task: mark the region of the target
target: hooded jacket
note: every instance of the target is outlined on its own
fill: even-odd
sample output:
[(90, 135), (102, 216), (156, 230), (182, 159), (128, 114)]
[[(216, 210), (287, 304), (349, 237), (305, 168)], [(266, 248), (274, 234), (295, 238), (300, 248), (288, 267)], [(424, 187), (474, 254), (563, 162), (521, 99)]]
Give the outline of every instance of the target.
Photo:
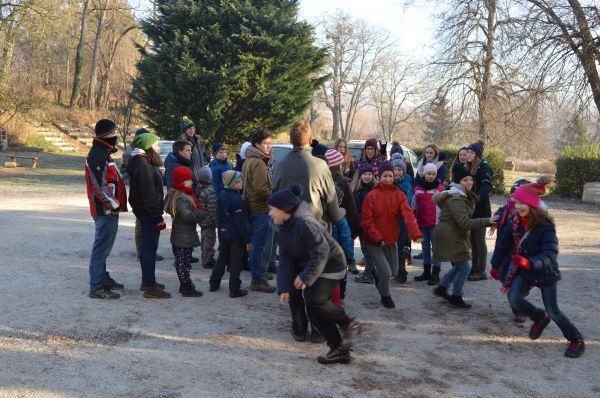
[(212, 181), (213, 189), (218, 196), (223, 188), (222, 174), (229, 170), (233, 170), (233, 166), (227, 158), (222, 160), (218, 159), (214, 159), (209, 162), (209, 167), (212, 173)]
[(149, 217), (156, 224), (162, 222), (163, 206), (163, 198), (164, 196), (162, 178), (159, 171), (149, 163), (145, 155), (135, 155), (129, 162), (127, 168), (127, 172), (130, 177), (130, 191), (129, 202), (135, 215), (139, 217)]
[(263, 214), (268, 213), (269, 209), (267, 204), (267, 200), (272, 193), (272, 188), (273, 184), (271, 175), (268, 166), (271, 158), (254, 146), (249, 146), (246, 151), (246, 159), (243, 164), (242, 168), (243, 190), (243, 197), (248, 207), (249, 215)]
[[(174, 217), (172, 225), (170, 240), (173, 247), (178, 248), (191, 248), (200, 246), (200, 242), (196, 228), (197, 224), (205, 218), (206, 213), (196, 208), (194, 201), (192, 197), (184, 193), (172, 188), (168, 192), (165, 198), (164, 210)], [(173, 207), (175, 208), (175, 212), (170, 212)]]
[(415, 210), (417, 220), (419, 227), (423, 227), (427, 228), (436, 226), (440, 211), (439, 207), (432, 200), (434, 195), (445, 190), (443, 187), (436, 179), (437, 186), (428, 190), (422, 185), (417, 185), (414, 190), (412, 206)]
[(247, 217), (245, 207), (242, 201), (240, 192), (235, 190), (227, 189), (223, 189), (218, 196), (217, 205), (218, 229), (218, 233), (219, 239), (232, 240), (240, 240), (246, 244), (251, 243), (251, 235), (247, 223)]
[(350, 184), (351, 184), (351, 179), (338, 172), (333, 172), (332, 177), (336, 186), (344, 193), (341, 202), (341, 208), (345, 209), (346, 213), (345, 216), (349, 227), (352, 238), (355, 239), (358, 235), (360, 228), (357, 208), (355, 203)]
[(167, 155), (164, 163), (165, 171), (165, 180), (167, 189), (171, 189), (173, 184), (173, 172), (177, 167), (182, 166), (187, 167), (193, 174), (192, 165), (192, 161), (184, 158), (178, 155), (177, 153), (172, 152)]

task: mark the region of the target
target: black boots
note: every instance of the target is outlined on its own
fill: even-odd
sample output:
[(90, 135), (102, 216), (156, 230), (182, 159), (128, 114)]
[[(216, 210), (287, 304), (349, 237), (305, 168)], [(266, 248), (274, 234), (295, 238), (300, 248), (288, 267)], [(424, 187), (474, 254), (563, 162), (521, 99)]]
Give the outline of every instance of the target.
[(441, 268), (442, 267), (432, 267), (431, 272), (431, 276), (427, 284), (431, 286), (434, 286), (438, 284), (440, 280), (439, 276)]
[(192, 283), (181, 283), (180, 286), (179, 291), (183, 298), (184, 297), (200, 297), (204, 294), (202, 292), (195, 289), (195, 285)]
[(429, 280), (431, 277), (431, 264), (424, 264), (423, 267), (423, 273), (420, 275), (414, 277), (414, 280), (417, 281), (422, 281)]
[(448, 300), (450, 304), (455, 306), (461, 308), (467, 309), (472, 307), (472, 304), (464, 302), (463, 297), (459, 295), (452, 295)]
[(385, 308), (389, 308), (390, 309), (395, 308), (395, 304), (391, 297), (392, 296), (381, 296), (381, 303)]
[(343, 349), (337, 348), (339, 349), (331, 349), (326, 355), (320, 356), (317, 359), (320, 364), (329, 364), (338, 363), (347, 364), (351, 362), (350, 350)]
[(449, 300), (450, 298), (447, 291), (447, 287), (440, 285), (439, 284), (433, 292), (434, 294), (435, 295), (444, 299)]

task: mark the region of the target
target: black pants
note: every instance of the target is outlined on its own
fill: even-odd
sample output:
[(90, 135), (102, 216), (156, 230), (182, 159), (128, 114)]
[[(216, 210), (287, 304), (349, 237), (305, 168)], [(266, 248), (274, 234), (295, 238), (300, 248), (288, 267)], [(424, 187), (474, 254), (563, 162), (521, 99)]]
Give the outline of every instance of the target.
[(406, 270), (406, 260), (407, 252), (410, 257), (411, 253), (411, 242), (406, 224), (401, 216), (399, 219), (400, 233), (397, 240), (398, 260), (398, 270), (397, 277), (406, 277), (408, 274)]
[(486, 227), (482, 227), (471, 230), (470, 234), (470, 238), (472, 253), (472, 265), (471, 269), (470, 274), (476, 274), (478, 273), (485, 274), (486, 270), (487, 257), (486, 232)]
[(339, 307), (331, 302), (331, 295), (336, 286), (341, 281), (322, 278), (318, 278), (316, 282), (311, 286), (304, 289), (303, 294), (304, 303), (309, 317), (313, 325), (325, 338), (329, 347), (335, 349), (340, 346), (342, 339), (337, 326), (347, 326), (351, 321), (343, 307)]
[(239, 291), (241, 284), (240, 275), (244, 261), (245, 249), (245, 245), (241, 240), (237, 239), (232, 240), (220, 239), (218, 251), (219, 251), (218, 257), (215, 268), (213, 270), (209, 282), (211, 287), (218, 287), (220, 284), (226, 268), (228, 266), (230, 276), (229, 281), (229, 286), (230, 292), (235, 292)]

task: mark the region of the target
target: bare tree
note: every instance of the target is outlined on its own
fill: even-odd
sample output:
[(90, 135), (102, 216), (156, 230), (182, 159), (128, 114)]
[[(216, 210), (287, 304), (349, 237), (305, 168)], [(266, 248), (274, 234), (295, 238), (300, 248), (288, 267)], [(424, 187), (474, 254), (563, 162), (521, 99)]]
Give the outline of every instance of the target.
[(81, 90), (81, 82), (83, 71), (83, 46), (84, 48), (87, 19), (89, 11), (89, 6), (90, 0), (84, 0), (81, 16), (80, 30), (78, 43), (75, 58), (75, 69), (72, 90), (69, 104), (71, 108), (77, 104)]

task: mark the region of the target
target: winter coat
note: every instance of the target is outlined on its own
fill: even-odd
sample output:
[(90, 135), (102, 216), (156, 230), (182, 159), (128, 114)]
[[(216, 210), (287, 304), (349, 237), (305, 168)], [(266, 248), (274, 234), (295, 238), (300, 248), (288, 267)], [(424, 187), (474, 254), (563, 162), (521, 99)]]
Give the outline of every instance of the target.
[[(174, 248), (191, 248), (200, 246), (200, 242), (196, 228), (197, 224), (205, 218), (206, 213), (196, 208), (193, 198), (187, 194), (173, 188), (168, 191), (165, 200), (165, 204), (164, 208), (165, 212), (169, 213), (173, 218), (170, 241)], [(171, 212), (174, 204), (175, 211)]]
[(369, 192), (373, 189), (375, 184), (365, 185), (364, 184), (357, 189), (357, 190), (353, 192), (353, 196), (357, 210), (359, 223), (359, 225), (362, 219), (362, 214), (363, 204), (365, 199)]
[[(530, 285), (542, 287), (552, 285), (561, 279), (557, 258), (559, 252), (559, 248), (555, 225), (547, 219), (544, 222), (534, 227), (521, 243), (521, 255), (529, 260), (531, 264), (531, 270), (519, 269), (517, 274), (522, 276)], [(512, 267), (512, 262), (509, 258), (515, 254), (516, 246), (513, 227), (515, 217), (511, 217), (496, 243), (495, 249), (491, 261), (492, 267), (497, 269), (503, 266), (508, 267), (506, 272), (510, 274)], [(519, 239), (522, 239), (526, 231), (520, 223), (517, 227), (517, 232)]]
[[(447, 168), (444, 161), (447, 157), (446, 152), (440, 152), (436, 158), (430, 162), (435, 164), (437, 168), (437, 173), (436, 177), (443, 185), (447, 175)], [(417, 167), (417, 172), (418, 176), (417, 180), (424, 177), (423, 168), (427, 162), (425, 162), (425, 158), (423, 156), (419, 161)]]
[(334, 183), (328, 166), (326, 162), (311, 155), (311, 147), (305, 147), (303, 148), (295, 148), (291, 151), (281, 160), (275, 163), (273, 170), (273, 192), (277, 192), (295, 183), (299, 183), (303, 189), (302, 199), (307, 202), (316, 218), (326, 225), (337, 222), (344, 217), (344, 212), (340, 211), (337, 199)]
[(217, 213), (217, 196), (213, 188), (211, 183), (206, 183), (200, 182), (196, 189), (196, 195), (201, 209), (206, 212), (206, 216), (200, 223), (201, 227), (211, 228), (215, 228), (218, 224)]
[(407, 174), (405, 174), (402, 179), (395, 179), (394, 181), (394, 185), (404, 193), (407, 199), (407, 201), (412, 207), (413, 184), (413, 180), (411, 176)]
[(435, 229), (433, 251), (433, 260), (437, 262), (452, 262), (467, 261), (471, 259), (470, 230), (472, 229), (489, 226), (490, 222), (490, 218), (479, 218), (475, 219), (471, 218), (474, 206), (468, 197), (465, 188), (458, 184), (453, 183), (449, 190), (434, 194), (432, 200), (441, 210), (439, 221)]
[(331, 174), (335, 184), (341, 191), (343, 196), (340, 205), (346, 212), (345, 218), (349, 226), (352, 238), (354, 239), (358, 236), (360, 228), (360, 223), (356, 206), (352, 193), (351, 185), (351, 180), (340, 173), (335, 172)]
[(227, 189), (223, 189), (218, 195), (217, 206), (218, 230), (219, 239), (232, 240), (240, 240), (247, 244), (251, 242), (251, 237), (247, 223), (247, 217), (245, 208), (239, 191)]
[(173, 184), (173, 172), (177, 167), (182, 166), (188, 168), (192, 172), (192, 161), (184, 158), (173, 152), (168, 154), (164, 162), (165, 174), (165, 184), (167, 189), (171, 189)]
[(365, 233), (364, 236), (366, 244), (376, 244), (382, 240), (388, 245), (395, 243), (397, 241), (400, 231), (398, 220), (400, 216), (404, 219), (411, 239), (415, 240), (422, 237), (422, 234), (418, 227), (414, 214), (407, 201), (405, 195), (392, 184), (388, 184), (378, 183), (370, 193), (366, 196), (363, 206), (361, 220), (361, 225)]
[(223, 173), (229, 170), (233, 170), (233, 165), (226, 159), (222, 160), (214, 159), (209, 162), (209, 167), (212, 173), (212, 183), (214, 191), (218, 196), (223, 187), (223, 181), (222, 177)]
[(492, 171), (486, 160), (482, 160), (476, 172), (473, 176), (474, 182), (474, 189), (479, 198), (478, 202), (475, 205), (475, 209), (472, 218), (491, 217), (491, 213), (490, 194), (492, 190)]
[(331, 234), (333, 237), (340, 245), (342, 247), (347, 260), (349, 262), (354, 260), (354, 239), (352, 238), (351, 229), (346, 219), (342, 218), (338, 223), (333, 224)]
[(246, 150), (246, 160), (243, 164), (242, 172), (243, 184), (243, 194), (242, 196), (248, 207), (249, 215), (267, 214), (269, 210), (267, 203), (268, 198), (272, 195), (272, 179), (268, 165), (270, 161), (270, 157), (264, 154), (253, 145)]
[(421, 185), (417, 185), (414, 190), (412, 206), (415, 211), (418, 224), (421, 228), (435, 227), (439, 218), (440, 208), (433, 202), (432, 198), (436, 193), (444, 191), (444, 187), (438, 183), (437, 187), (428, 190)]
[(149, 163), (145, 155), (135, 155), (129, 162), (127, 168), (127, 172), (130, 177), (130, 193), (129, 202), (135, 215), (139, 217), (148, 217), (157, 224), (163, 221), (162, 215), (163, 213), (163, 187), (162, 178), (159, 171)]
[(84, 166), (88, 200), (92, 217), (102, 216), (108, 214), (115, 210), (122, 211), (127, 211), (127, 197), (125, 185), (117, 167), (110, 155), (110, 149), (107, 145), (100, 141), (94, 140), (91, 148), (85, 160)]
[(296, 276), (300, 276), (300, 278), (307, 286), (311, 286), (320, 277), (329, 279), (340, 280), (344, 278), (346, 271), (346, 259), (343, 251), (339, 244), (326, 231), (323, 225), (314, 217), (313, 211), (307, 202), (302, 202), (289, 220), (280, 226), (280, 233), (278, 233), (279, 255), (279, 262), (277, 274), (277, 288), (279, 294), (289, 292), (294, 289), (293, 282)]
[(195, 134), (190, 138), (184, 132), (179, 138), (179, 140), (183, 140), (192, 143), (192, 160), (193, 184), (194, 188), (200, 180), (199, 176), (200, 170), (204, 165), (208, 164), (210, 160), (210, 156), (204, 145), (198, 138)]

